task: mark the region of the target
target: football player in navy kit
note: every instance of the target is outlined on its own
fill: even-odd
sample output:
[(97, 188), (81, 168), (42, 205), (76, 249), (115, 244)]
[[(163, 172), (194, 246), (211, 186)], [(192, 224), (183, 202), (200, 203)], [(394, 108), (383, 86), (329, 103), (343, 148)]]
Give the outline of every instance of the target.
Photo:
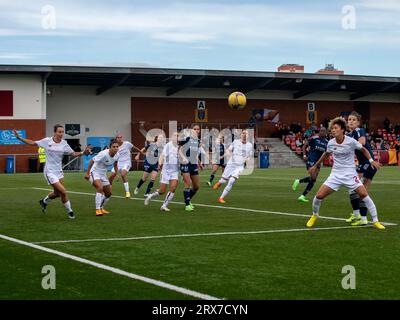
[[(301, 179), (296, 179), (291, 187), (295, 191), (300, 183), (307, 183), (306, 187), (301, 196), (299, 196), (298, 200), (305, 203), (310, 201), (305, 196), (310, 192), (314, 185), (318, 176), (320, 170), (320, 166), (313, 174), (309, 171), (315, 164), (326, 150), (328, 142), (326, 138), (327, 134), (326, 128), (322, 127), (319, 131), (318, 135), (313, 135), (307, 142), (307, 139), (303, 147), (304, 160), (306, 160), (306, 168), (310, 175)], [(306, 152), (307, 147), (309, 147), (308, 156)]]

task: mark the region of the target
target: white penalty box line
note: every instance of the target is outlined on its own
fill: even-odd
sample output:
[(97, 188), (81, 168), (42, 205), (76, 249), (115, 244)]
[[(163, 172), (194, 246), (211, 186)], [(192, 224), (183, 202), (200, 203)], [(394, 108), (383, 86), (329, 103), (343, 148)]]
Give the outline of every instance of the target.
[[(204, 207), (237, 211), (245, 212), (250, 213), (266, 213), (268, 214), (279, 215), (297, 217), (303, 217), (308, 218), (312, 215), (308, 214), (293, 213), (274, 211), (264, 210), (245, 208), (215, 205), (195, 203), (194, 204), (199, 207)], [(342, 218), (326, 216), (319, 216), (320, 219), (339, 221), (344, 221), (347, 219)], [(70, 191), (66, 191), (71, 194), (84, 195), (95, 197), (95, 193), (82, 192)], [(35, 187), (31, 189), (37, 190), (46, 191), (53, 191), (52, 189)], [(397, 226), (397, 223), (383, 222), (384, 225), (389, 226)], [(130, 198), (130, 200), (139, 201), (145, 202), (143, 198)], [(113, 198), (126, 199), (125, 197), (112, 195)], [(182, 205), (182, 202), (171, 201), (170, 203)], [(163, 203), (163, 200), (151, 200), (152, 202), (156, 202)]]
[[(355, 229), (355, 227), (349, 226), (345, 226), (341, 227), (334, 227), (312, 228), (283, 229), (264, 230), (254, 231), (233, 231), (221, 232), (199, 233), (177, 234), (166, 235), (150, 236), (141, 236), (118, 238), (100, 238), (86, 239), (64, 240), (34, 242), (34, 244), (58, 244), (73, 243), (96, 242), (119, 241), (149, 240), (155, 240), (169, 238), (180, 238), (203, 237), (223, 236), (238, 235), (251, 235), (266, 234), (279, 233), (302, 232), (312, 232), (328, 230), (351, 229)], [(369, 225), (362, 228), (367, 228), (372, 227), (372, 225)]]
[(15, 243), (51, 254), (65, 258), (71, 260), (94, 267), (99, 269), (104, 270), (132, 279), (136, 280), (159, 287), (174, 291), (184, 295), (193, 297), (198, 299), (207, 300), (222, 300), (219, 298), (215, 297), (171, 284), (136, 274), (128, 272), (118, 268), (113, 267), (83, 258), (73, 255), (56, 250), (45, 247), (39, 245), (14, 238), (4, 235), (0, 234), (0, 239), (1, 239)]

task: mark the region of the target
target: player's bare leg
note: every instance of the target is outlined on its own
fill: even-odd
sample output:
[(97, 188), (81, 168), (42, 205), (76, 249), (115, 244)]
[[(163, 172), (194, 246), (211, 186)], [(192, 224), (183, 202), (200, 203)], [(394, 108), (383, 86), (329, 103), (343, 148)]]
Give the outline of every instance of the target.
[(107, 204), (110, 199), (112, 195), (111, 185), (107, 185), (102, 188), (103, 196), (102, 201), (100, 207), (101, 212), (104, 214), (109, 214), (110, 212), (105, 209), (105, 205)]
[(96, 190), (95, 202), (96, 212), (96, 216), (101, 216), (104, 214), (101, 209), (102, 207), (104, 195), (104, 192), (101, 180), (94, 180), (92, 184), (93, 186)]
[[(65, 180), (61, 179), (59, 181), (53, 184), (52, 184), (54, 192), (50, 194), (50, 195), (55, 198), (60, 197), (62, 203), (66, 209), (68, 216), (70, 219), (74, 219), (75, 217), (74, 213), (72, 209), (71, 204), (68, 198), (67, 192), (64, 186), (64, 181)], [(46, 200), (47, 204), (49, 200)]]
[(318, 218), (320, 207), (323, 199), (325, 198), (334, 192), (334, 190), (327, 186), (323, 184), (321, 186), (313, 200), (313, 214), (306, 224), (306, 226), (310, 228), (314, 226)]

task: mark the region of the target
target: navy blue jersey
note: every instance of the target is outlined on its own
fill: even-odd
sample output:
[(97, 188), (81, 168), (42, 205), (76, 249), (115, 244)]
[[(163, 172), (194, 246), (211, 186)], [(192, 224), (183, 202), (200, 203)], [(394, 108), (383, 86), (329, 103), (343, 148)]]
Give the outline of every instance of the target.
[(189, 164), (198, 164), (198, 162), (201, 150), (201, 141), (200, 139), (189, 136), (183, 140), (181, 140), (177, 143), (183, 148), (183, 151), (186, 157), (189, 162)]
[[(221, 144), (217, 145), (217, 152), (219, 149), (219, 156), (222, 157), (224, 156), (225, 152), (225, 148), (224, 144), (220, 143)], [(218, 163), (220, 164), (224, 164), (225, 162), (225, 158), (219, 158), (219, 159)]]
[(158, 160), (161, 152), (160, 148), (162, 148), (155, 143), (149, 143), (147, 142), (145, 146), (146, 155), (145, 160), (147, 162), (154, 165), (158, 164)]
[(310, 138), (308, 143), (310, 148), (309, 147), (308, 157), (308, 161), (313, 162), (317, 162), (320, 158), (327, 148), (328, 140), (324, 138), (320, 138), (319, 136), (314, 136)]
[[(368, 141), (367, 133), (366, 132), (364, 128), (356, 128), (356, 129), (349, 133), (348, 135), (358, 141), (360, 137), (365, 137), (365, 143), (364, 147), (368, 150), (372, 158), (373, 159), (374, 159), (374, 155), (371, 147)], [(370, 163), (369, 162), (369, 161), (364, 155), (361, 150), (355, 150), (355, 153), (358, 160), (360, 164)]]

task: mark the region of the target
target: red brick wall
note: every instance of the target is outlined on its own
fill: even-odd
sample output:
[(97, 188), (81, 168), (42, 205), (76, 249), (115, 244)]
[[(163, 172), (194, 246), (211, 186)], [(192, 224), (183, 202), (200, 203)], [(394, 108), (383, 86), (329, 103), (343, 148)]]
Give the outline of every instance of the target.
[(371, 103), (370, 116), (370, 129), (374, 130), (378, 128), (383, 128), (383, 122), (386, 115), (393, 125), (393, 126), (400, 122), (400, 104), (392, 103), (383, 103), (373, 102)]
[[(306, 118), (307, 102), (315, 102), (318, 116), (318, 122), (322, 122), (326, 117), (330, 119), (339, 115), (344, 111), (354, 111), (354, 101), (339, 102), (333, 101), (312, 101), (284, 100), (249, 100), (245, 109), (241, 111), (234, 111), (229, 108), (225, 99), (205, 99), (208, 112), (208, 117), (209, 123), (225, 123), (232, 126), (233, 123), (243, 122), (247, 123), (251, 115), (253, 109), (261, 109), (266, 108), (280, 110), (280, 121), (288, 125), (294, 122), (299, 122), (305, 127)], [(198, 99), (174, 98), (132, 98), (132, 140), (140, 146), (144, 141), (144, 139), (139, 131), (139, 121), (146, 121), (145, 128), (147, 130), (153, 128), (162, 128), (162, 123), (168, 129), (168, 120), (176, 120), (180, 123), (194, 123), (194, 109), (196, 109)], [(400, 103), (371, 103), (370, 122), (370, 129), (383, 126), (383, 121), (386, 114), (393, 124), (400, 121)], [(275, 129), (269, 124), (265, 122), (259, 128), (259, 136), (270, 136)]]
[[(190, 123), (194, 122), (194, 111), (196, 108), (198, 99), (174, 98), (132, 98), (132, 140), (140, 145), (145, 141), (138, 129), (139, 127), (138, 121), (146, 121), (145, 130), (156, 127), (161, 128), (163, 123), (167, 129), (168, 120), (176, 120), (180, 123)], [(308, 101), (265, 100), (249, 100), (245, 109), (241, 111), (236, 111), (229, 108), (225, 99), (205, 99), (208, 112), (208, 117), (209, 123), (225, 123), (229, 125), (240, 122), (247, 123), (251, 115), (253, 109), (276, 109), (280, 111), (280, 118), (283, 123), (289, 124), (293, 122), (299, 122), (305, 126), (307, 105)], [(353, 111), (353, 102), (338, 102), (322, 101), (320, 102), (315, 102), (318, 113), (318, 120), (321, 121), (326, 117), (331, 118), (338, 115), (342, 111)], [(259, 128), (259, 136), (269, 136), (274, 130), (273, 126), (264, 122)]]
[[(45, 137), (46, 129), (46, 120), (0, 120), (0, 130), (25, 129), (27, 138), (33, 140), (39, 140)], [(0, 155), (21, 154), (37, 154), (37, 147), (30, 146), (26, 145), (0, 145)], [(31, 156), (17, 156), (16, 161), (16, 168), (17, 172), (29, 172), (28, 159)], [(4, 173), (6, 162), (5, 157), (0, 157), (0, 173)]]

